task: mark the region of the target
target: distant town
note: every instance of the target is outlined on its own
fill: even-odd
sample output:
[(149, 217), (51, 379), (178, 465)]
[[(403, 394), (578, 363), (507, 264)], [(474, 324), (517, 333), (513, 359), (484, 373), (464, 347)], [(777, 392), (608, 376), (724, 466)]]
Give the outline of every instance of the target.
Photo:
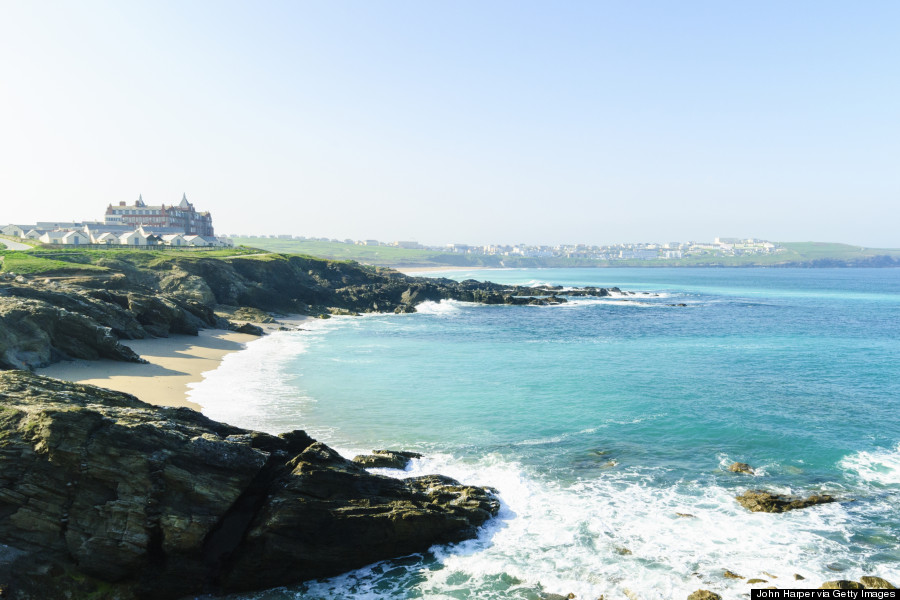
[(247, 239), (270, 239), (326, 242), (365, 246), (378, 246), (417, 250), (425, 250), (477, 256), (548, 258), (574, 258), (611, 261), (622, 260), (656, 260), (679, 259), (694, 256), (737, 256), (773, 254), (784, 251), (784, 247), (774, 242), (752, 238), (735, 238), (717, 237), (711, 242), (626, 243), (599, 246), (582, 244), (542, 245), (500, 245), (496, 244), (486, 245), (453, 244), (437, 246), (429, 246), (411, 241), (383, 242), (371, 239), (363, 240), (321, 238), (287, 235), (254, 236), (234, 235), (228, 237)]

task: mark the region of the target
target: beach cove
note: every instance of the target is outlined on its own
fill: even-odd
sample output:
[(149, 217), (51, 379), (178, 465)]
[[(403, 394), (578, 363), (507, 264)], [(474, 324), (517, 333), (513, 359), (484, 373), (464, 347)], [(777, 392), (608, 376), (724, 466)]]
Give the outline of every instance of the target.
[[(730, 597), (756, 587), (816, 587), (824, 581), (873, 575), (898, 580), (895, 514), (898, 508), (897, 333), (900, 278), (895, 270), (577, 270), (501, 270), (451, 273), (453, 279), (476, 277), (511, 284), (618, 285), (636, 295), (571, 301), (561, 306), (488, 306), (454, 302), (425, 303), (416, 314), (343, 317), (317, 322), (307, 332), (277, 332), (230, 356), (189, 394), (210, 417), (273, 432), (299, 426), (348, 455), (385, 446), (423, 453), (400, 477), (442, 471), (468, 484), (496, 486), (504, 505), (477, 540), (374, 566), (338, 578), (266, 593), (265, 598), (534, 598), (553, 593), (591, 597), (629, 592), (641, 598), (677, 598), (703, 587)], [(793, 494), (830, 493), (852, 500), (776, 515), (747, 512), (734, 497), (753, 487)], [(735, 460), (752, 464), (753, 475), (727, 471)], [(222, 401), (226, 390), (243, 398), (240, 403)]]

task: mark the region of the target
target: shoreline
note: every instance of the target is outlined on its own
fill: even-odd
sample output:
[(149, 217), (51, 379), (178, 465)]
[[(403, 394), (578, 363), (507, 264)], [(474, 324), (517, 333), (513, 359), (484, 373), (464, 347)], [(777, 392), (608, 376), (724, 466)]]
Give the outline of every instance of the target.
[[(147, 364), (123, 362), (106, 359), (63, 361), (35, 370), (36, 374), (81, 384), (87, 384), (132, 394), (142, 401), (158, 406), (185, 407), (202, 412), (202, 406), (187, 399), (190, 384), (203, 381), (205, 373), (216, 370), (226, 355), (244, 349), (246, 345), (261, 337), (222, 329), (203, 329), (197, 336), (185, 335), (173, 335), (167, 338), (151, 338), (121, 341), (122, 345), (128, 346), (148, 362)], [(268, 324), (256, 323), (268, 333), (278, 330), (282, 326), (295, 326), (312, 317), (297, 315)]]
[(437, 267), (392, 267), (397, 271), (406, 274), (412, 273), (431, 272), (456, 271), (485, 270), (492, 270), (501, 269), (504, 267), (494, 267), (476, 266), (472, 267), (452, 266), (439, 266)]

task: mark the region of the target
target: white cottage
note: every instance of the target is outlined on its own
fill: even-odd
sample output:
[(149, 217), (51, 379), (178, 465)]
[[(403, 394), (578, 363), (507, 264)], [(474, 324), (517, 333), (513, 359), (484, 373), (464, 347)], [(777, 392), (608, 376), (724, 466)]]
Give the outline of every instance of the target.
[(165, 234), (160, 236), (162, 241), (165, 245), (172, 246), (184, 246), (189, 245), (182, 234)]
[(87, 235), (80, 231), (69, 231), (64, 234), (59, 243), (67, 245), (79, 245), (90, 244), (91, 240)]
[(140, 230), (133, 231), (122, 234), (118, 237), (120, 245), (137, 246), (144, 246), (148, 245), (148, 238)]

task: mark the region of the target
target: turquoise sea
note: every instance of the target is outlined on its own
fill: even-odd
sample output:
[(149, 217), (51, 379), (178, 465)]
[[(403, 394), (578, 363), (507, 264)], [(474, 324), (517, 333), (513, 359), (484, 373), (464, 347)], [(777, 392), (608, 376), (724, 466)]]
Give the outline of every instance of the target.
[[(349, 456), (381, 447), (423, 452), (407, 471), (380, 471), (399, 477), (437, 472), (499, 489), (503, 509), (476, 540), (369, 567), (333, 579), (239, 597), (265, 599), (540, 598), (542, 593), (575, 594), (580, 599), (637, 597), (643, 599), (683, 598), (700, 587), (732, 599), (750, 593), (748, 582), (723, 577), (724, 569), (780, 587), (816, 587), (825, 580), (877, 575), (900, 585), (900, 269), (550, 269), (458, 271), (433, 275), (527, 284), (618, 286), (636, 295), (598, 299), (577, 298), (561, 306), (486, 306), (444, 301), (422, 305), (416, 314), (345, 317), (309, 323), (306, 331), (272, 334), (229, 356), (190, 395), (210, 417), (275, 433), (300, 427)], [(778, 514), (749, 514), (733, 497), (750, 487), (803, 495), (823, 491), (855, 501)], [(753, 476), (725, 471), (736, 460), (757, 468)]]

